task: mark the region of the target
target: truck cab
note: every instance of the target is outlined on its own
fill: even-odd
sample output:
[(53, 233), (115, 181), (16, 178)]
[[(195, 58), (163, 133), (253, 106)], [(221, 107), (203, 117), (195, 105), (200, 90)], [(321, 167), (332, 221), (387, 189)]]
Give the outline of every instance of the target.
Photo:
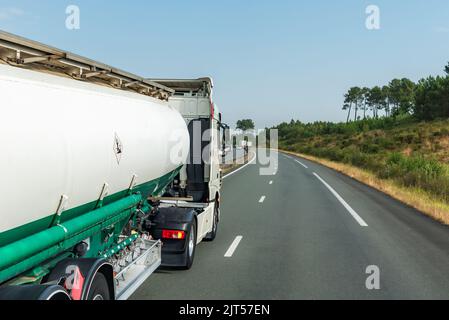
[(220, 191), (222, 183), (222, 177), (220, 167), (221, 149), (223, 144), (221, 131), (224, 127), (219, 110), (213, 100), (213, 82), (211, 78), (202, 78), (189, 80), (165, 79), (152, 79), (152, 81), (174, 90), (174, 94), (169, 98), (169, 105), (180, 112), (186, 122), (190, 137), (190, 148), (187, 164), (183, 166), (163, 197), (158, 199), (151, 199), (157, 202), (156, 209), (150, 229), (153, 236), (163, 242), (162, 257), (162, 265), (166, 266), (188, 268), (192, 267), (196, 245), (204, 240), (211, 241), (215, 239), (220, 219)]

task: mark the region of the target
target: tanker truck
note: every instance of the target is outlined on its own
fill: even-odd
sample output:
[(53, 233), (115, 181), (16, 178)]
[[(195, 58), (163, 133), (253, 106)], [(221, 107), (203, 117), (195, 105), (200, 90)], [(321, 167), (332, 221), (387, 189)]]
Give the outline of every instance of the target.
[(0, 299), (53, 300), (90, 300), (127, 299), (161, 264), (189, 269), (193, 263), (196, 245), (204, 240), (212, 241), (216, 236), (220, 214), (221, 173), (219, 167), (219, 157), (221, 115), (212, 100), (213, 81), (208, 78), (192, 80), (150, 80), (92, 60), (30, 40), (0, 31), (0, 143), (1, 147), (0, 174)]

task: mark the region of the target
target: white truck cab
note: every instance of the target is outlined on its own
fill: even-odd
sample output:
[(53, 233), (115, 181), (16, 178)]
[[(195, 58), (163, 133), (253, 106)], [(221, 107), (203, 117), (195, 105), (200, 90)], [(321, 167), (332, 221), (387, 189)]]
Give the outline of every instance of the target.
[[(202, 78), (189, 80), (167, 79), (152, 79), (153, 82), (158, 83), (175, 91), (169, 99), (169, 105), (179, 111), (186, 121), (190, 136), (190, 151), (187, 164), (182, 168), (179, 175), (174, 181), (164, 197), (159, 199), (158, 214), (152, 221), (158, 226), (152, 228), (152, 234), (163, 241), (162, 264), (168, 266), (178, 266), (190, 268), (193, 261), (195, 246), (205, 239), (211, 241), (215, 239), (220, 218), (220, 192), (222, 181), (220, 166), (222, 139), (221, 130), (223, 126), (219, 110), (213, 100), (213, 82), (211, 78)], [(177, 235), (182, 239), (175, 239), (177, 230), (186, 232)], [(172, 209), (175, 205), (177, 210)]]

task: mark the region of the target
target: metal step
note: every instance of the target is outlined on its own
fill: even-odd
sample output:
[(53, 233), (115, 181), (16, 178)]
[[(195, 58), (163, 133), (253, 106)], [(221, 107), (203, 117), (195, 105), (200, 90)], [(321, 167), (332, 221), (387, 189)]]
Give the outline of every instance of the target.
[(153, 240), (144, 240), (145, 244), (144, 252), (127, 266), (120, 271), (115, 277), (116, 285), (116, 300), (127, 300), (161, 264), (161, 250), (162, 244), (160, 240), (157, 241)]

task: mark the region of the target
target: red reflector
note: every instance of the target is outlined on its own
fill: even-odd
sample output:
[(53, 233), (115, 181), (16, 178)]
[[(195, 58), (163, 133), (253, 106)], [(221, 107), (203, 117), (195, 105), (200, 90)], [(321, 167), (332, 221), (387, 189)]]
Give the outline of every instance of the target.
[(75, 269), (73, 273), (68, 277), (65, 284), (65, 288), (71, 291), (71, 296), (73, 300), (77, 301), (81, 300), (82, 296), (85, 279), (82, 274), (79, 268), (80, 267), (75, 267)]
[(185, 239), (185, 233), (184, 231), (174, 230), (163, 230), (162, 234), (162, 238), (165, 239), (174, 239), (181, 240)]

